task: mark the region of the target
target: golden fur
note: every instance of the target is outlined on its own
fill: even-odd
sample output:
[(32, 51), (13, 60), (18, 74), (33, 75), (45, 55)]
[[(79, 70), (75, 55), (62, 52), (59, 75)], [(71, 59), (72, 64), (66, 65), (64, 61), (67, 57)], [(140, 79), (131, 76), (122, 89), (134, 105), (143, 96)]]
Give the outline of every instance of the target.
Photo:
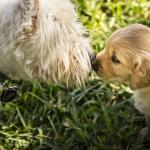
[(144, 113), (147, 119), (145, 120), (147, 121), (149, 126), (150, 126), (150, 116), (150, 103), (150, 28), (140, 24), (133, 24), (118, 30), (113, 33), (108, 40), (106, 46), (104, 50), (98, 54), (96, 60), (94, 64), (97, 74), (102, 78), (106, 80), (113, 80), (121, 82), (121, 83), (128, 82), (130, 87), (135, 91), (135, 106), (140, 112)]

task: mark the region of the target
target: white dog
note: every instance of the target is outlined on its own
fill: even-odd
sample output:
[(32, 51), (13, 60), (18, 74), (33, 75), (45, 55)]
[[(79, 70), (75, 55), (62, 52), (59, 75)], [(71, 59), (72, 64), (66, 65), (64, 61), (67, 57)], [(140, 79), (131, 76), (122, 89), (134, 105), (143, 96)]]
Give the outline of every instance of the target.
[(88, 40), (84, 36), (85, 31), (82, 25), (78, 22), (76, 13), (74, 8), (72, 4), (67, 0), (0, 0), (0, 71), (13, 79), (18, 79), (29, 80), (35, 78), (44, 81), (48, 83), (56, 82), (62, 84), (74, 86), (78, 86), (82, 85), (87, 77), (89, 72), (91, 68), (91, 62), (95, 55), (91, 49)]

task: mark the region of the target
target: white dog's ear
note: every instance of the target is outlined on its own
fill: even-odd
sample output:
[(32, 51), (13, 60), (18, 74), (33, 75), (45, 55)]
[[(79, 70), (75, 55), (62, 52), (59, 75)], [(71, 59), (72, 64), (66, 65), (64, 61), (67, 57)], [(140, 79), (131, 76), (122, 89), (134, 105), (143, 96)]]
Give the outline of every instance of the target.
[(133, 60), (133, 73), (131, 77), (131, 79), (129, 83), (129, 84), (131, 88), (131, 89), (135, 90), (140, 88), (144, 88), (148, 86), (150, 86), (150, 54), (146, 53), (141, 54), (139, 57), (138, 55), (138, 59)]
[(16, 36), (16, 37), (19, 36), (19, 37), (23, 35), (24, 36), (30, 36), (32, 35), (36, 32), (37, 28), (37, 21), (39, 9), (39, 0), (22, 0), (20, 4), (19, 3), (17, 9), (16, 7), (16, 12), (14, 20), (16, 31), (17, 29), (17, 33), (15, 30)]

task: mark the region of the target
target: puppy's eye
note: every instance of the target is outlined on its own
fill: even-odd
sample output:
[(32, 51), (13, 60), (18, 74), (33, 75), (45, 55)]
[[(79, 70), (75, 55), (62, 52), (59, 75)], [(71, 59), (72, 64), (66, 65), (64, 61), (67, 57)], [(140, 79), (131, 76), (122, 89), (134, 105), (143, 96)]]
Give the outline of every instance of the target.
[(114, 54), (113, 56), (112, 54), (111, 61), (115, 64), (120, 64), (121, 63)]

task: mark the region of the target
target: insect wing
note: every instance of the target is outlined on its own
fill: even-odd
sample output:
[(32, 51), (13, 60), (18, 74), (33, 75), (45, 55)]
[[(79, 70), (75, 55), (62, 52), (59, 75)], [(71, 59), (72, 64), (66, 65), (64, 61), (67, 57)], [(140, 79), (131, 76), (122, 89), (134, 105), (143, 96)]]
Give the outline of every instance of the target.
[(5, 89), (2, 93), (1, 97), (1, 101), (4, 102), (9, 102), (13, 100), (17, 95), (17, 91), (16, 87), (12, 87), (12, 88)]

